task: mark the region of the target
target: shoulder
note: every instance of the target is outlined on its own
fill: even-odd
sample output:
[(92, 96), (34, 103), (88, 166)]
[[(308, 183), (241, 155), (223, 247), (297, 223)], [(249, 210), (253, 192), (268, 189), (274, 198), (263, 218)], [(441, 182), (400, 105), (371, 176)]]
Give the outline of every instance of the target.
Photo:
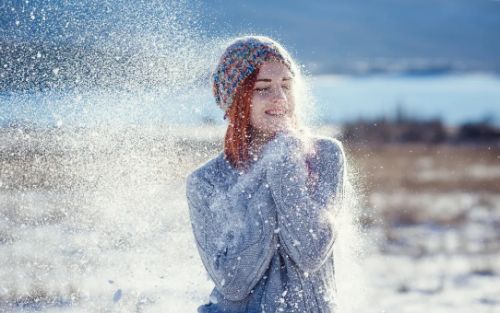
[(224, 161), (223, 157), (223, 153), (222, 153), (204, 163), (198, 167), (188, 175), (186, 180), (187, 190), (188, 194), (191, 191), (199, 189), (203, 187), (213, 186), (213, 181), (220, 173), (220, 169), (219, 162)]
[(329, 159), (329, 160), (334, 159), (341, 163), (343, 163), (345, 159), (345, 154), (343, 146), (341, 142), (335, 138), (323, 136), (315, 136), (311, 138), (311, 142), (313, 143), (316, 154), (321, 157)]
[(313, 152), (310, 159), (308, 158), (318, 171), (324, 171), (343, 172), (346, 167), (346, 158), (344, 150), (342, 143), (338, 140), (331, 137), (320, 136), (309, 137), (309, 141)]

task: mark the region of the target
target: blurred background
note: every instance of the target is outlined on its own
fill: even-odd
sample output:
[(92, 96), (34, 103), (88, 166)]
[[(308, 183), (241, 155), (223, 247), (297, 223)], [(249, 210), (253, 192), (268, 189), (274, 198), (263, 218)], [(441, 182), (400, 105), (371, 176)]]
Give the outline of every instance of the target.
[(263, 34), (280, 41), (300, 64), (311, 93), (306, 119), (313, 131), (340, 139), (347, 149), (353, 192), (355, 220), (372, 247), (363, 253), (365, 277), (357, 283), (369, 285), (371, 300), (358, 304), (360, 312), (497, 312), (500, 308), (500, 29), (500, 1), (486, 0), (268, 1), (132, 1), (0, 0), (0, 312), (48, 311), (188, 312), (206, 300), (212, 286), (199, 260), (191, 233), (184, 195), (185, 177), (189, 172), (221, 151), (225, 122), (211, 95), (210, 74), (228, 39), (244, 34)]

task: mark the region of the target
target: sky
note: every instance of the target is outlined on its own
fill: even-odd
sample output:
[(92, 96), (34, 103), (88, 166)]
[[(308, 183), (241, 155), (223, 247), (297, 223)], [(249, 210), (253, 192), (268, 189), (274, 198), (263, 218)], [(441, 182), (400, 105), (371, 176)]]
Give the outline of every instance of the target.
[(118, 0), (96, 1), (33, 0), (29, 1), (2, 0), (0, 11), (0, 41), (69, 42), (79, 44), (93, 44), (121, 32), (133, 33), (154, 32), (168, 36), (173, 20), (188, 31), (195, 31), (207, 37), (228, 36), (249, 33), (256, 33), (269, 35), (283, 42), (299, 60), (306, 64), (316, 73), (344, 72), (359, 73), (383, 71), (398, 71), (430, 73), (448, 71), (475, 71), (500, 72), (500, 1), (486, 0), (367, 0), (267, 1), (262, 0), (244, 1), (176, 1), (168, 0), (144, 1)]

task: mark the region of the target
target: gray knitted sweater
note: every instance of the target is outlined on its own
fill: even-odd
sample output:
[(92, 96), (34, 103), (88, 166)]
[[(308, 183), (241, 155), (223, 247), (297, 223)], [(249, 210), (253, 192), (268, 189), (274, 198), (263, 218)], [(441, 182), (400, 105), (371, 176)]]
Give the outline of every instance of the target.
[(248, 170), (240, 172), (230, 165), (222, 153), (195, 170), (187, 178), (187, 195), (191, 221), (197, 245), (202, 261), (215, 285), (209, 303), (200, 307), (198, 312), (335, 312), (335, 287), (333, 249), (335, 234), (330, 218), (338, 209), (343, 199), (344, 155), (340, 142), (329, 138), (311, 138), (309, 148), (300, 140), (290, 134), (281, 134), (265, 146), (259, 158), (253, 160)]

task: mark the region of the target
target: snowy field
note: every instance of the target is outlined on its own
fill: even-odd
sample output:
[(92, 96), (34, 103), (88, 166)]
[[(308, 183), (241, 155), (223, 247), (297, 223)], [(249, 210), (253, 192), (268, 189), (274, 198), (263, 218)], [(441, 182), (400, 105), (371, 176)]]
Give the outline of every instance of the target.
[[(194, 312), (197, 306), (207, 301), (212, 284), (205, 273), (195, 247), (189, 223), (184, 184), (188, 172), (219, 151), (223, 129), (206, 127), (178, 129), (125, 129), (113, 132), (102, 130), (82, 131), (2, 129), (0, 140), (0, 312)], [(373, 246), (362, 254), (364, 294), (360, 312), (499, 312), (500, 306), (500, 154), (497, 147), (445, 147), (392, 146), (352, 148), (349, 153), (359, 192), (357, 199), (362, 206), (359, 222)], [(350, 277), (345, 268), (339, 275), (353, 281), (339, 281), (339, 285), (360, 285), (357, 276)], [(335, 134), (335, 129), (323, 128), (322, 133)]]

